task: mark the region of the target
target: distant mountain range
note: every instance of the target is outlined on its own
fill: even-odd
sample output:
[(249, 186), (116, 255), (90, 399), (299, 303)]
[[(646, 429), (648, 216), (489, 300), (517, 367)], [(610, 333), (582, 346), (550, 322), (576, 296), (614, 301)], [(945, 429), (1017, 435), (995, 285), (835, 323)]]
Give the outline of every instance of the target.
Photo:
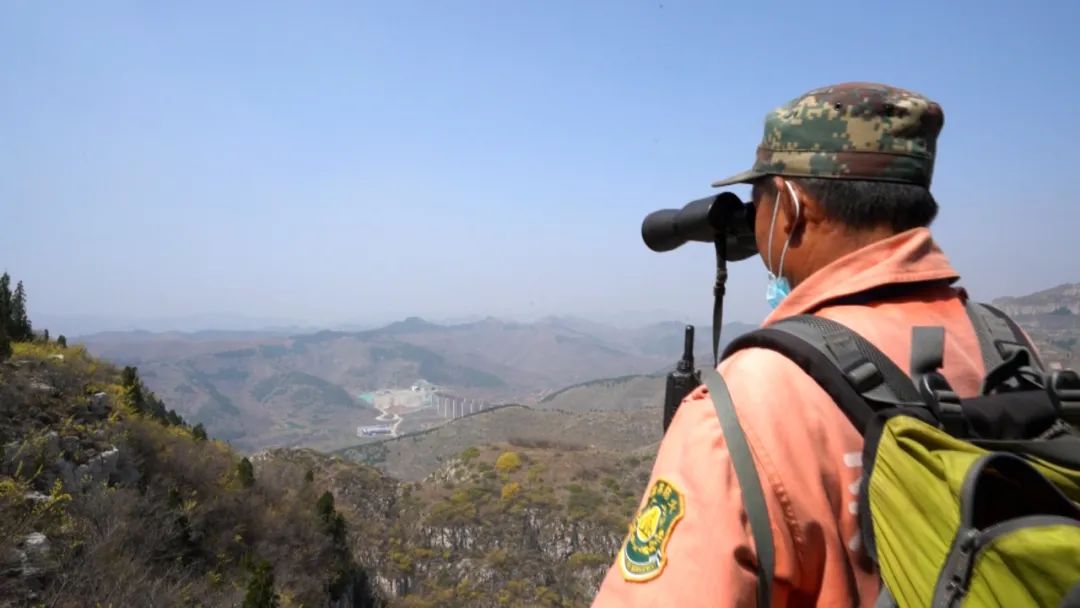
[[(407, 388), (421, 378), (440, 386), (445, 394), (483, 401), (488, 404), (513, 403), (566, 411), (625, 410), (654, 407), (663, 401), (663, 377), (681, 356), (684, 325), (674, 321), (623, 328), (574, 317), (548, 317), (527, 323), (488, 318), (446, 325), (413, 316), (378, 328), (358, 331), (329, 330), (292, 334), (256, 331), (216, 331), (151, 333), (143, 331), (98, 333), (80, 339), (93, 353), (120, 364), (137, 366), (148, 385), (187, 419), (205, 424), (212, 433), (247, 451), (279, 446), (301, 446), (332, 450), (356, 444), (356, 426), (374, 424), (379, 413), (358, 396), (381, 388)], [(1002, 298), (993, 302), (1011, 315), (1033, 336), (1048, 363), (1074, 367), (1080, 344), (1080, 284), (1065, 284), (1027, 296)], [(699, 366), (711, 358), (710, 327), (697, 327), (694, 352)], [(747, 324), (725, 325), (722, 345), (754, 327)], [(437, 416), (425, 424), (442, 422)]]
[[(357, 397), (361, 394), (385, 388), (406, 388), (423, 378), (451, 394), (492, 403), (534, 404), (563, 387), (615, 376), (664, 374), (674, 366), (683, 349), (683, 324), (672, 322), (622, 329), (572, 317), (549, 317), (530, 324), (491, 318), (448, 326), (413, 317), (375, 329), (363, 331), (324, 331), (294, 335), (252, 331), (150, 332), (106, 332), (79, 338), (92, 353), (120, 364), (137, 366), (148, 385), (187, 419), (203, 423), (212, 433), (246, 450), (299, 445), (329, 450), (355, 443), (356, 426), (372, 424), (379, 413)], [(711, 356), (710, 328), (702, 327), (696, 332), (695, 349), (699, 362)], [(620, 409), (618, 402), (576, 405), (570, 409)], [(725, 342), (751, 327), (732, 323), (724, 329)]]
[(1026, 296), (1001, 298), (991, 302), (1014, 319), (1035, 341), (1044, 360), (1050, 365), (1076, 369), (1080, 364), (1080, 301), (1080, 282), (1061, 285)]

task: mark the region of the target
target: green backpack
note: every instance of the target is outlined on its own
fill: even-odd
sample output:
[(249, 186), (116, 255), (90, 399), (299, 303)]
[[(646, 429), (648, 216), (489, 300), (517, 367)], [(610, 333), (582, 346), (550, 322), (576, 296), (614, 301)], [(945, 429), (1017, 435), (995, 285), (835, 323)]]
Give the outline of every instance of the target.
[[(793, 360), (828, 393), (865, 438), (858, 516), (862, 542), (882, 578), (882, 590), (876, 605), (910, 607), (995, 606), (1080, 606), (1080, 433), (1080, 377), (1072, 371), (1046, 372), (1032, 345), (1008, 316), (987, 305), (968, 303), (968, 312), (978, 335), (987, 373), (979, 397), (960, 399), (940, 373), (944, 347), (943, 328), (914, 328), (910, 376), (858, 334), (838, 323), (815, 316), (792, 317), (737, 338), (724, 352), (724, 358), (744, 348), (769, 348)], [(705, 368), (702, 374), (718, 413), (743, 495), (758, 556), (758, 604), (770, 604), (774, 557), (771, 529), (760, 480), (723, 380), (713, 369)]]

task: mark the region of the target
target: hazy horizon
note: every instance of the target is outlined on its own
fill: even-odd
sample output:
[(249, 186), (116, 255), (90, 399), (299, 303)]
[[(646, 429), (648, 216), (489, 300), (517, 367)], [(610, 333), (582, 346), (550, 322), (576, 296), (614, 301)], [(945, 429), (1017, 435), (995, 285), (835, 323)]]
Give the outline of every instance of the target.
[[(304, 333), (328, 330), (339, 331), (360, 331), (379, 328), (414, 317), (439, 325), (455, 325), (473, 323), (493, 318), (503, 322), (534, 323), (549, 319), (573, 319), (622, 328), (636, 328), (664, 322), (692, 323), (700, 327), (707, 327), (712, 321), (703, 314), (696, 318), (687, 317), (671, 311), (625, 311), (597, 316), (574, 314), (554, 314), (531, 316), (517, 316), (473, 315), (449, 317), (427, 317), (412, 315), (376, 320), (319, 324), (297, 319), (256, 317), (239, 314), (216, 313), (208, 314), (196, 314), (174, 317), (110, 317), (104, 316), (39, 314), (33, 319), (36, 329), (48, 329), (51, 335), (65, 334), (69, 337), (78, 337), (111, 332), (191, 333), (208, 332)], [(724, 325), (742, 322), (729, 319), (725, 316)]]
[[(434, 321), (493, 317), (525, 321), (556, 314), (600, 321), (710, 321), (713, 264), (711, 248), (700, 245), (657, 255), (641, 244), (640, 222), (647, 213), (711, 194), (709, 182), (750, 167), (766, 111), (818, 85), (855, 80), (881, 81), (916, 90), (942, 102), (946, 116), (932, 190), (942, 206), (933, 233), (977, 299), (1026, 294), (1080, 279), (1071, 245), (1079, 217), (1070, 202), (1074, 142), (1080, 140), (1079, 123), (1061, 116), (1080, 88), (1077, 2), (1047, 2), (1006, 7), (981, 3), (908, 3), (868, 27), (861, 3), (829, 4), (829, 11), (807, 10), (804, 3), (772, 7), (663, 0), (659, 2), (431, 3), (329, 3), (315, 8), (292, 5), (9, 3), (0, 8), (0, 133), (0, 225), (9, 228), (0, 243), (0, 267), (26, 283), (34, 323), (55, 333), (231, 319), (237, 326), (188, 329), (244, 329), (246, 325), (373, 326), (416, 315)], [(765, 269), (757, 258), (731, 266), (725, 321), (757, 323), (765, 316)]]

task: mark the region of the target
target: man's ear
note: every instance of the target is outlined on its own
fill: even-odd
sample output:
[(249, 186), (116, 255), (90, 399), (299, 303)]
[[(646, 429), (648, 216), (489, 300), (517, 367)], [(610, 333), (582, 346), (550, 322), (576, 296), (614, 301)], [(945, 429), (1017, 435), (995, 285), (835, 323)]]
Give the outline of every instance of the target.
[(779, 177), (774, 177), (775, 185), (780, 193), (779, 201), (780, 213), (779, 224), (782, 231), (793, 239), (793, 246), (805, 227), (807, 217), (807, 197), (795, 182), (785, 180)]
[(825, 210), (821, 203), (815, 196), (799, 186), (795, 181), (791, 183), (799, 199), (801, 209), (800, 220), (806, 224), (820, 224), (828, 219), (826, 215)]

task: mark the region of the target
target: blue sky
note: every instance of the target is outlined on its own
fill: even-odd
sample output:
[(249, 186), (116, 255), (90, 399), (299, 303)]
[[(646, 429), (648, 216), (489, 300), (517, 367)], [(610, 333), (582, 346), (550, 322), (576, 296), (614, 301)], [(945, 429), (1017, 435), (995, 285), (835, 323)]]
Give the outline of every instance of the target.
[[(933, 189), (943, 209), (934, 231), (976, 298), (1022, 294), (1076, 279), (1076, 159), (1080, 2), (741, 3), (670, 0), (593, 2), (572, 1), (274, 3), (4, 2), (0, 17), (0, 264), (27, 283), (37, 316), (51, 320), (76, 315), (144, 323), (153, 318), (226, 314), (327, 325), (372, 322), (413, 315), (441, 318), (487, 315), (528, 318), (552, 313), (620, 319), (637, 310), (703, 322), (711, 311), (711, 250), (701, 245), (662, 255), (645, 249), (638, 230), (645, 213), (710, 194), (710, 181), (749, 167), (767, 110), (813, 87), (855, 79), (886, 82), (925, 93), (943, 104), (946, 116)], [(755, 322), (764, 316), (765, 270), (757, 259), (732, 266), (727, 318)]]

